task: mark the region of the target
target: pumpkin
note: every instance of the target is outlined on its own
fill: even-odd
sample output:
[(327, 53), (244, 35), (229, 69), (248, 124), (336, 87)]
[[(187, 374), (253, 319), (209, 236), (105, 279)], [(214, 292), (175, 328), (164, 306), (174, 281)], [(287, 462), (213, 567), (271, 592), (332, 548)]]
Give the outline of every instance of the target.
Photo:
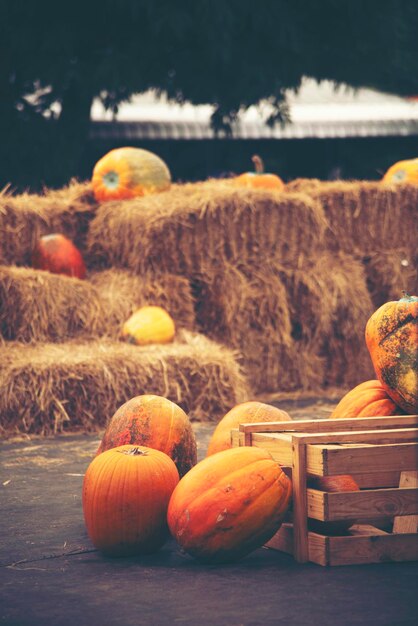
[(388, 169), (382, 179), (382, 183), (405, 183), (418, 184), (418, 158), (398, 161)]
[(167, 455), (160, 451), (145, 447), (126, 445), (106, 451), (91, 462), (84, 477), (82, 496), (83, 513), (88, 534), (95, 547), (110, 556), (128, 556), (155, 552), (164, 544), (169, 535), (166, 516), (170, 497), (179, 480), (178, 472), (174, 463)]
[(52, 273), (65, 275), (84, 279), (86, 275), (86, 270), (83, 258), (77, 247), (67, 238), (64, 235), (56, 233), (43, 236), (39, 239), (32, 252), (31, 259), (32, 268), (48, 271)]
[(257, 155), (253, 155), (252, 160), (255, 166), (255, 172), (246, 172), (234, 178), (233, 181), (234, 185), (255, 188), (271, 189), (281, 191), (283, 191), (285, 187), (283, 180), (278, 175), (264, 172), (264, 165), (262, 159)]
[(288, 413), (273, 406), (261, 402), (251, 401), (236, 405), (222, 418), (216, 427), (209, 442), (207, 453), (207, 457), (219, 451), (231, 448), (231, 430), (239, 427), (239, 424), (262, 422), (274, 422), (292, 420)]
[[(307, 487), (318, 490), (328, 492), (345, 492), (360, 491), (359, 485), (351, 475), (340, 475), (318, 476), (308, 475)], [(326, 535), (336, 535), (345, 533), (355, 522), (355, 519), (349, 520), (343, 520), (324, 522), (324, 521), (308, 518), (308, 529), (314, 532)]]
[(100, 454), (109, 449), (128, 444), (150, 447), (161, 451), (170, 456), (176, 465), (181, 476), (197, 463), (197, 449), (196, 440), (191, 423), (186, 413), (175, 403), (163, 397), (156, 395), (139, 395), (126, 402), (118, 408), (107, 426), (96, 454)]
[(95, 198), (99, 202), (127, 199), (159, 192), (169, 189), (171, 184), (171, 175), (168, 167), (162, 159), (150, 151), (132, 147), (124, 147), (111, 150), (97, 162), (93, 170), (92, 185)]
[(171, 533), (183, 550), (201, 562), (220, 563), (234, 561), (241, 558), (262, 545), (271, 538), (280, 527), (291, 498), (291, 482), (267, 451), (256, 447), (245, 446), (221, 451), (202, 460), (181, 479), (172, 494), (168, 509), (168, 522)]
[(345, 394), (334, 409), (330, 416), (331, 419), (344, 418), (386, 416), (403, 414), (402, 409), (395, 404), (382, 385), (379, 380), (375, 379), (361, 383)]
[(387, 302), (375, 311), (366, 324), (365, 335), (366, 342), (377, 377), (392, 400), (408, 414), (418, 413), (418, 297), (406, 295), (399, 300)]
[(144, 345), (156, 343), (163, 344), (173, 341), (175, 334), (175, 323), (167, 311), (161, 307), (157, 306), (144, 306), (134, 312), (124, 324), (122, 328), (122, 337), (126, 339), (130, 342), (139, 345)]

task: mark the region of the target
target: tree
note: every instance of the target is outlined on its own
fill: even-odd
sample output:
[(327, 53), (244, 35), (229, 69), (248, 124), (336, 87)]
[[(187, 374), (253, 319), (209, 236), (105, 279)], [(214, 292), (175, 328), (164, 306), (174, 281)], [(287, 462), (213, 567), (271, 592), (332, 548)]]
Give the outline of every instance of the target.
[(345, 83), (356, 87), (368, 86), (403, 95), (418, 93), (417, 57), (418, 47), (418, 7), (413, 0), (320, 0), (314, 3), (303, 0), (224, 0), (220, 3), (213, 0), (78, 0), (65, 4), (44, 0), (34, 3), (21, 0), (4, 0), (0, 5), (0, 184), (27, 185), (41, 182), (58, 185), (65, 183), (77, 170), (88, 137), (91, 103), (99, 96), (107, 107), (114, 110), (132, 95), (152, 88), (178, 102), (209, 103), (214, 105), (213, 125), (217, 128), (228, 125), (243, 109), (264, 99), (270, 100), (276, 110), (270, 123), (287, 119), (285, 90), (299, 88), (303, 75)]

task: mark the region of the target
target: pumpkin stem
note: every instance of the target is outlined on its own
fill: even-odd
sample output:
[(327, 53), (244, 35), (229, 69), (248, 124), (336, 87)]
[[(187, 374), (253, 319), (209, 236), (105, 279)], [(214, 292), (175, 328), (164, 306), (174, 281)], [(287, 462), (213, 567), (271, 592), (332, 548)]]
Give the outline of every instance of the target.
[(120, 450), (120, 452), (124, 454), (133, 456), (140, 455), (147, 455), (148, 453), (149, 452), (140, 449), (140, 448), (136, 446), (132, 448), (131, 448), (128, 450)]
[(253, 155), (252, 158), (252, 162), (254, 163), (256, 174), (260, 174), (264, 173), (264, 165), (263, 161), (259, 155)]

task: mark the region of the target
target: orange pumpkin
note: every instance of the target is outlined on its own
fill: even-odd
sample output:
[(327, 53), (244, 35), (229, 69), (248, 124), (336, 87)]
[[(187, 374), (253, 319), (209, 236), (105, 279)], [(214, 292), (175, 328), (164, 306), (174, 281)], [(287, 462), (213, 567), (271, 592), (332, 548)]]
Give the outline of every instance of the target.
[(162, 451), (173, 459), (181, 476), (197, 463), (197, 449), (196, 440), (191, 423), (186, 413), (175, 403), (163, 397), (155, 395), (141, 395), (133, 398), (122, 405), (115, 413), (108, 424), (97, 452), (98, 455), (109, 449), (126, 444), (145, 446)]
[(404, 414), (403, 412), (389, 396), (379, 380), (369, 380), (358, 385), (345, 394), (335, 408), (330, 416), (330, 419), (360, 417), (372, 417), (396, 415)]
[(393, 401), (407, 413), (412, 414), (418, 413), (418, 297), (406, 295), (399, 300), (388, 302), (375, 311), (366, 324), (365, 339), (376, 374), (382, 385)]
[(389, 168), (382, 179), (382, 183), (405, 183), (418, 184), (418, 157), (413, 159), (403, 160), (396, 163)]
[(134, 312), (124, 324), (122, 330), (122, 337), (133, 343), (140, 345), (145, 345), (155, 343), (165, 344), (173, 341), (175, 334), (175, 323), (167, 311), (161, 307), (157, 306), (144, 306)]
[[(307, 487), (318, 490), (328, 492), (346, 492), (359, 491), (360, 489), (357, 483), (351, 475), (340, 475), (318, 476), (308, 475)], [(308, 518), (308, 526), (309, 530), (326, 535), (336, 535), (345, 533), (355, 522), (355, 519), (348, 520), (328, 521), (326, 522), (319, 520)]]
[(67, 238), (63, 235), (58, 233), (54, 233), (48, 235), (42, 236), (37, 243), (32, 253), (31, 262), (33, 268), (48, 271), (52, 273), (65, 275), (82, 279), (86, 277), (86, 270), (83, 258), (77, 247)]
[(207, 457), (217, 452), (231, 448), (231, 430), (238, 428), (240, 424), (262, 422), (269, 422), (286, 421), (291, 420), (290, 415), (284, 411), (271, 405), (260, 402), (252, 401), (236, 405), (220, 420), (213, 433), (208, 446)]
[(262, 159), (257, 155), (253, 155), (252, 160), (255, 166), (255, 172), (246, 172), (234, 178), (233, 181), (234, 185), (254, 188), (271, 189), (280, 191), (284, 191), (285, 185), (282, 179), (278, 175), (264, 172), (264, 167)]
[(169, 535), (166, 518), (169, 499), (180, 478), (175, 465), (166, 454), (150, 448), (125, 445), (107, 451), (94, 459), (89, 466), (84, 477), (82, 499), (84, 518), (88, 534), (94, 546), (109, 556), (127, 556), (155, 552), (164, 544)]
[(95, 198), (100, 202), (125, 199), (151, 194), (169, 189), (171, 184), (171, 173), (163, 160), (152, 152), (143, 149), (130, 147), (124, 147), (112, 150), (99, 160), (94, 167), (92, 179), (92, 186)]
[(262, 545), (272, 537), (281, 525), (291, 497), (291, 482), (268, 452), (259, 448), (245, 446), (222, 451), (206, 458), (189, 471), (181, 480), (173, 492), (168, 509), (168, 522), (171, 533), (185, 551), (200, 561), (214, 563), (234, 561), (241, 558)]

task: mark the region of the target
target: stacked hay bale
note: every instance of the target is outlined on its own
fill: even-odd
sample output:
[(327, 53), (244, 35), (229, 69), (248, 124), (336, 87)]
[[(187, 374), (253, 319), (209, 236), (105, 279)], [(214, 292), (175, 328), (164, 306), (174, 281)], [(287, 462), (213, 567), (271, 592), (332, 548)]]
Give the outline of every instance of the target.
[(220, 418), (232, 404), (246, 399), (247, 386), (233, 353), (196, 333), (180, 331), (176, 342), (165, 346), (140, 347), (116, 341), (100, 340), (28, 344), (7, 341), (0, 349), (0, 385), (2, 392), (0, 399), (0, 434), (29, 433), (48, 434), (71, 430), (94, 431), (105, 426), (118, 407), (132, 397), (145, 393), (161, 395), (179, 404), (188, 414), (191, 419), (211, 418), (215, 420)]
[(302, 187), (323, 206), (329, 225), (327, 236), (327, 246), (335, 250), (340, 249), (357, 259), (363, 264), (370, 293), (375, 308), (387, 301), (400, 298), (402, 290), (416, 292), (418, 285), (417, 265), (418, 261), (417, 246), (418, 218), (418, 186), (409, 184), (385, 186), (380, 182), (358, 181), (339, 181), (309, 185), (309, 180), (303, 184), (299, 181), (298, 187)]
[(89, 184), (72, 181), (68, 186), (60, 190), (45, 190), (44, 194), (38, 195), (26, 193), (15, 196), (5, 192), (0, 195), (0, 231), (3, 235), (0, 239), (0, 264), (9, 265), (29, 265), (32, 252), (38, 239), (43, 235), (57, 232), (61, 233), (73, 241), (80, 250), (84, 251), (87, 232), (89, 224), (95, 213), (97, 206)]
[[(142, 273), (150, 270), (169, 271), (190, 277), (194, 288), (197, 322), (205, 334), (240, 351), (255, 393), (297, 390), (319, 390), (329, 385), (352, 385), (372, 373), (370, 361), (364, 350), (362, 332), (373, 308), (362, 263), (331, 241), (329, 227), (322, 204), (313, 193), (264, 191), (238, 188), (225, 181), (207, 181), (203, 183), (176, 186), (165, 199), (162, 195), (131, 200), (116, 208), (112, 202), (99, 209), (89, 231), (89, 250), (94, 264), (127, 268), (132, 272)], [(309, 192), (322, 188), (317, 181), (309, 187)], [(305, 315), (303, 332), (299, 331), (301, 316)], [(136, 239), (135, 232), (141, 232), (141, 237)]]
[[(60, 232), (71, 238), (85, 254), (85, 239), (89, 224), (97, 208), (87, 185), (72, 183), (67, 189), (42, 195), (3, 196), (0, 214), (1, 226), (5, 235), (0, 244), (0, 385), (2, 389), (0, 404), (0, 432), (5, 435), (21, 432), (46, 434), (66, 430), (93, 430), (104, 426), (118, 406), (134, 395), (153, 393), (163, 395), (180, 404), (193, 419), (219, 419), (235, 404), (248, 399), (248, 389), (237, 354), (192, 331), (196, 328), (193, 295), (188, 277), (150, 271), (143, 275), (112, 269), (94, 272), (89, 266), (87, 280), (57, 275), (27, 267), (34, 247), (39, 237), (50, 232)], [(120, 340), (121, 326), (135, 309), (147, 303), (165, 307), (176, 321), (176, 340), (169, 345), (142, 347), (127, 345)]]

